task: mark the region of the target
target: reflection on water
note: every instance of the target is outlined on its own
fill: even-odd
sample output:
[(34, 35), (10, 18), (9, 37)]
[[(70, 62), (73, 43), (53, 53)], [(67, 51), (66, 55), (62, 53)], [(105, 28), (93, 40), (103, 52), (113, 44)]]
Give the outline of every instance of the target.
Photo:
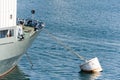
[(89, 73), (83, 72), (82, 71), (78, 74), (80, 75), (80, 80), (94, 80), (99, 79), (97, 78), (101, 75), (100, 72), (93, 73)]
[(23, 71), (20, 70), (18, 66), (14, 69), (14, 70), (7, 75), (1, 79), (0, 80), (30, 80), (28, 74), (27, 76), (24, 72), (23, 74)]

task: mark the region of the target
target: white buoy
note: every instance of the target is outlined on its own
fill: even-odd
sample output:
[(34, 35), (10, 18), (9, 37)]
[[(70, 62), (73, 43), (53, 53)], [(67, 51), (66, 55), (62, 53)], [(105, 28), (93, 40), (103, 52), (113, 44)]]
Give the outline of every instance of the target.
[(91, 72), (98, 72), (102, 71), (102, 69), (97, 57), (94, 58), (90, 60), (86, 61), (86, 59), (82, 56), (75, 52), (71, 47), (67, 46), (61, 41), (58, 39), (48, 31), (49, 30), (44, 29), (48, 34), (49, 36), (55, 40), (61, 45), (68, 51), (69, 51), (74, 54), (79, 58), (84, 61), (85, 61), (85, 63), (81, 65), (80, 66), (80, 67), (82, 71)]
[(102, 71), (102, 68), (99, 62), (97, 57), (96, 57), (92, 59), (87, 61), (81, 65), (80, 64), (81, 71), (90, 72), (98, 72)]

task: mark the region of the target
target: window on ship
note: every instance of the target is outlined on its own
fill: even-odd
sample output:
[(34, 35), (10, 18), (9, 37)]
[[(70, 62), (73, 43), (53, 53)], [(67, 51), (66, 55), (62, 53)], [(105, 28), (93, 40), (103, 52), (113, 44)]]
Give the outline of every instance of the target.
[(10, 37), (14, 36), (14, 30), (12, 29), (8, 29), (10, 30), (1, 30), (0, 33), (0, 38)]

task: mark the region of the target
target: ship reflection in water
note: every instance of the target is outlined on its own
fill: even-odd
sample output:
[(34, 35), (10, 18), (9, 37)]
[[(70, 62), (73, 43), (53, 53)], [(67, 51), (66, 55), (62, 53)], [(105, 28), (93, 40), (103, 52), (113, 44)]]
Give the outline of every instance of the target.
[(93, 73), (89, 73), (83, 72), (82, 71), (78, 74), (80, 75), (80, 80), (95, 80), (99, 78), (101, 74), (100, 72)]
[(20, 70), (18, 66), (15, 68), (15, 69), (4, 77), (0, 79), (1, 80), (30, 80), (28, 75), (27, 75), (21, 70)]

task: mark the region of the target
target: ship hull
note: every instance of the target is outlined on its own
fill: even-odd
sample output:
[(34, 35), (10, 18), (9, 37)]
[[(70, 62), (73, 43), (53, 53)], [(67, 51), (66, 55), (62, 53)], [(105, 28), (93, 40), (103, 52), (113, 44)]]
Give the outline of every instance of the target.
[(0, 77), (2, 77), (6, 75), (7, 74), (12, 71), (17, 64), (16, 61), (18, 61), (20, 59), (21, 55), (17, 56), (4, 60), (1, 60), (0, 63)]
[(11, 39), (9, 42), (8, 39), (4, 39), (4, 41), (3, 39), (4, 43), (1, 42), (0, 47), (0, 77), (1, 77), (5, 75), (11, 71), (13, 70), (11, 69), (15, 69), (14, 68), (18, 63), (23, 54), (24, 54), (28, 51), (27, 50), (30, 46), (34, 40), (40, 32), (42, 30), (38, 30), (40, 31), (35, 32), (30, 36), (25, 37), (25, 39), (21, 41), (13, 41), (15, 40), (11, 38)]

